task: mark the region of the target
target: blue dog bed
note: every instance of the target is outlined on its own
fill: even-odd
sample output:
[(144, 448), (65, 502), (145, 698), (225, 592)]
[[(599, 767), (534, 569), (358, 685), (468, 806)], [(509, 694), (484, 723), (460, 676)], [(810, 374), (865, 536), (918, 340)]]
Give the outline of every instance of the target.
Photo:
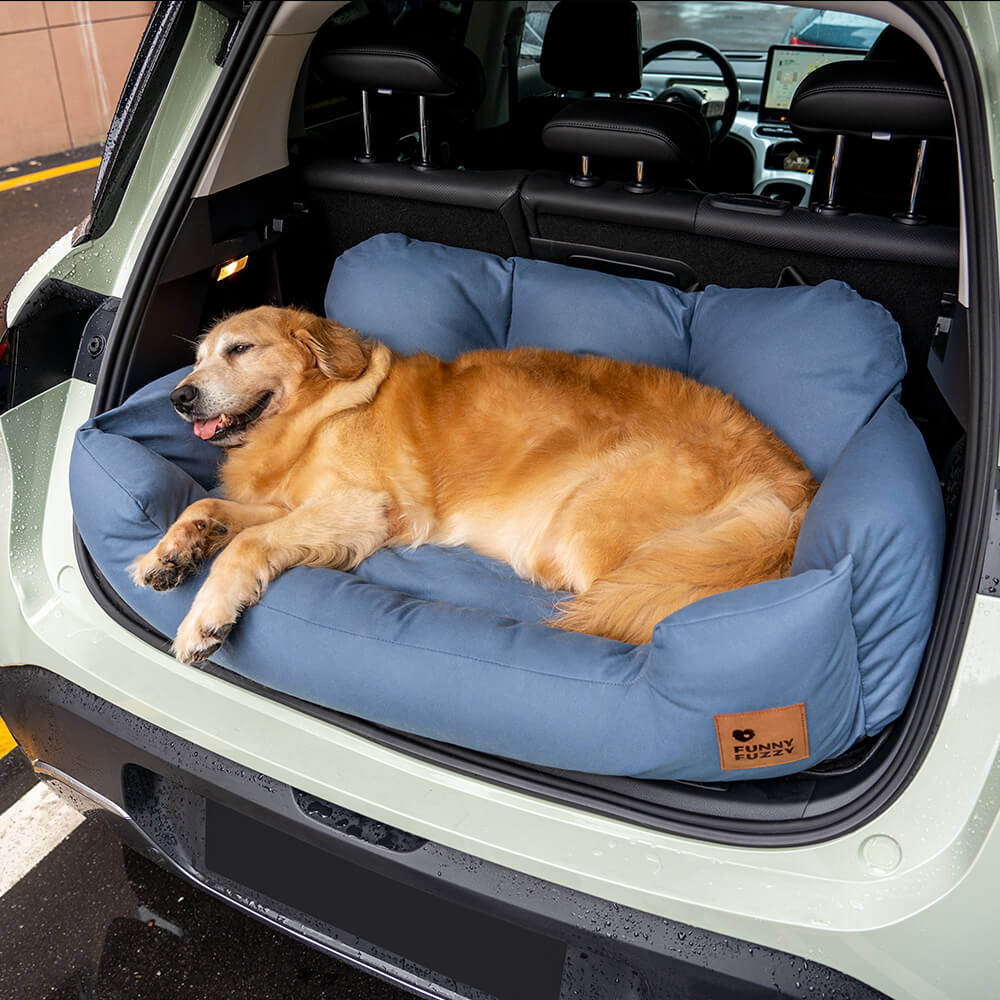
[[(791, 576), (704, 599), (662, 620), (649, 644), (638, 646), (556, 630), (541, 623), (560, 597), (517, 578), (509, 568), (465, 549), (382, 550), (351, 573), (297, 567), (274, 581), (260, 604), (247, 612), (215, 658), (218, 663), (265, 686), (403, 731), (528, 762), (570, 770), (658, 779), (733, 780), (784, 775), (831, 757), (889, 724), (905, 707), (931, 626), (943, 547), (943, 513), (939, 487), (920, 435), (897, 400), (905, 364), (898, 328), (887, 312), (837, 281), (809, 287), (679, 292), (663, 285), (519, 258), (509, 259), (383, 234), (347, 251), (336, 263), (327, 294), (327, 313), (404, 353), (425, 350), (447, 358), (472, 348), (532, 345), (609, 355), (678, 369), (731, 393), (796, 449), (822, 485), (802, 525)], [(71, 489), (79, 532), (99, 568), (125, 601), (158, 630), (173, 635), (205, 573), (165, 595), (134, 587), (125, 569), (135, 556), (151, 548), (183, 509), (214, 486), (218, 453), (173, 414), (167, 395), (184, 373), (176, 371), (79, 429), (72, 458)]]

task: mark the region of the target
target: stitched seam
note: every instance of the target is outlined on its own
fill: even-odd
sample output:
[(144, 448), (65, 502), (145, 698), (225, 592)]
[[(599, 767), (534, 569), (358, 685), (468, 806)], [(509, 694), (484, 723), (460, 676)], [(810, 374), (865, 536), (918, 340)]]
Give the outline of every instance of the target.
[(819, 94), (869, 93), (874, 92), (938, 98), (946, 100), (945, 95), (937, 90), (916, 88), (914, 87), (857, 83), (848, 85), (840, 85), (832, 84), (820, 85), (810, 89), (799, 98), (803, 100)]
[(375, 48), (361, 48), (348, 55), (360, 54), (363, 55), (372, 55), (391, 58), (398, 58), (416, 61), (430, 68), (435, 69), (437, 68), (429, 59), (417, 52), (407, 53), (400, 52), (396, 50)]
[(636, 126), (632, 127), (596, 124), (589, 122), (581, 122), (563, 121), (551, 126), (553, 130), (560, 128), (584, 128), (608, 132), (632, 134), (660, 140), (669, 145), (677, 154), (682, 150), (674, 140), (662, 133)]
[(262, 602), (258, 607), (300, 622), (338, 633), (402, 648), (486, 664), (533, 675), (590, 685), (595, 684), (607, 687), (628, 688), (641, 681), (646, 672), (646, 663), (636, 671), (635, 677), (627, 681), (608, 681), (592, 678), (580, 678), (537, 670), (511, 663), (444, 649), (391, 639), (376, 635), (356, 631), (327, 623), (321, 623), (299, 616), (292, 612)]
[(850, 625), (852, 634), (855, 640), (855, 660), (859, 681), (860, 695), (859, 699), (865, 733), (868, 729), (867, 692), (865, 685), (866, 672), (862, 667), (860, 646), (855, 615), (857, 596), (857, 589), (855, 585), (855, 573), (860, 573), (862, 569), (855, 561), (853, 555), (849, 553), (850, 563), (849, 571), (850, 595)]
[(517, 256), (511, 256), (510, 287), (510, 293), (508, 299), (508, 305), (506, 317), (504, 349), (509, 349), (511, 328), (515, 305), (514, 298), (517, 293), (518, 277), (518, 272), (519, 268)]

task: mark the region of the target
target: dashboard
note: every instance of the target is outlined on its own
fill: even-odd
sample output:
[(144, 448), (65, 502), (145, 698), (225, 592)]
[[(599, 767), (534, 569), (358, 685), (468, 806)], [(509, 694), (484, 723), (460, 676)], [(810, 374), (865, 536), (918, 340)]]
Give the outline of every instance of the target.
[[(833, 61), (864, 58), (864, 51), (830, 48), (775, 45), (766, 53), (735, 53), (728, 56), (740, 84), (740, 106), (727, 140), (741, 143), (752, 156), (752, 177), (742, 180), (741, 190), (748, 186), (753, 194), (786, 199), (797, 205), (807, 205), (810, 199), (816, 152), (798, 138), (787, 123), (787, 111), (794, 93), (802, 79), (815, 68)], [(717, 114), (728, 93), (715, 65), (702, 55), (677, 52), (652, 62), (643, 70), (642, 87), (634, 96), (651, 100), (669, 86), (682, 86), (696, 91), (711, 108), (706, 108), (710, 114)]]

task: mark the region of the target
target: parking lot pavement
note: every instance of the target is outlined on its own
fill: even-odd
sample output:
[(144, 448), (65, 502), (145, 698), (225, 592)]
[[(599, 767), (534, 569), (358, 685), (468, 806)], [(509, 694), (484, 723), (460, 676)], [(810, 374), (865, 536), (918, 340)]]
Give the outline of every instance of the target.
[[(409, 994), (282, 935), (179, 880), (127, 848), (96, 818), (84, 819), (36, 780), (27, 759), (11, 742), (0, 723), (0, 1000), (232, 1000), (400, 1000)], [(16, 186), (4, 183), (93, 159), (96, 147), (0, 169), (0, 301), (37, 256), (88, 213), (96, 175), (94, 165)]]

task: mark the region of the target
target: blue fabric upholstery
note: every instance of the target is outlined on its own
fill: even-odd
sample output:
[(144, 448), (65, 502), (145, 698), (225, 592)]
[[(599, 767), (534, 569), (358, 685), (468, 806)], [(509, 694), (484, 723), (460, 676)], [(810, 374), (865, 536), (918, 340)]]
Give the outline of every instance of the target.
[[(688, 371), (731, 392), (797, 449), (823, 483), (802, 528), (791, 577), (706, 598), (662, 620), (648, 645), (638, 646), (558, 631), (541, 624), (560, 597), (520, 580), (509, 568), (465, 549), (380, 550), (351, 574), (303, 568), (284, 573), (245, 616), (215, 658), (219, 663), (269, 687), (401, 730), (521, 760), (579, 771), (659, 778), (734, 780), (782, 775), (842, 752), (861, 735), (875, 733), (903, 711), (933, 618), (943, 544), (943, 515), (939, 488), (922, 439), (896, 399), (904, 362), (897, 329), (884, 310), (837, 282), (802, 288), (681, 293), (657, 284), (382, 236), (355, 247), (337, 261), (328, 292), (328, 313), (403, 352), (428, 350), (448, 358), (469, 348), (535, 344), (620, 356)], [(125, 573), (130, 560), (153, 545), (181, 510), (212, 487), (217, 453), (174, 416), (167, 396), (184, 372), (174, 372), (142, 390), (119, 408), (92, 419), (77, 434), (70, 473), (74, 508), (83, 539), (102, 571), (123, 598), (157, 629), (172, 635), (202, 581), (201, 575), (166, 595), (134, 587)], [(804, 703), (810, 756), (746, 770), (723, 770), (714, 718)]]

